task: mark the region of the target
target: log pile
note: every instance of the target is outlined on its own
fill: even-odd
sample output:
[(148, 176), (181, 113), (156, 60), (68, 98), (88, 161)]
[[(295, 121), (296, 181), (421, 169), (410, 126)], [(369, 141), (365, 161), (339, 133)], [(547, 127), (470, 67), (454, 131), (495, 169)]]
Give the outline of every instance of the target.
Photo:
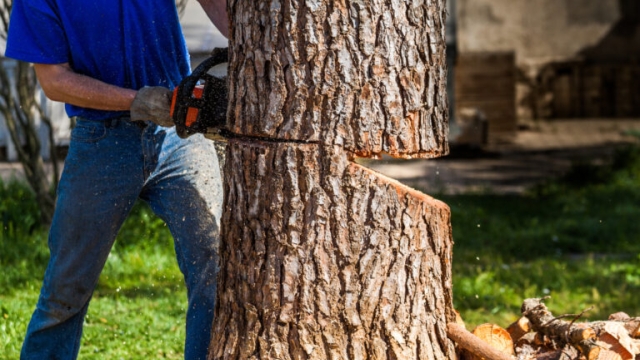
[(548, 309), (542, 299), (526, 299), (522, 306), (522, 317), (505, 329), (493, 324), (482, 324), (470, 332), (460, 322), (448, 324), (447, 331), (449, 337), (456, 342), (461, 360), (585, 360), (640, 360), (640, 317), (631, 317), (624, 313), (612, 314), (607, 321), (583, 322), (578, 321), (582, 314), (554, 316)]

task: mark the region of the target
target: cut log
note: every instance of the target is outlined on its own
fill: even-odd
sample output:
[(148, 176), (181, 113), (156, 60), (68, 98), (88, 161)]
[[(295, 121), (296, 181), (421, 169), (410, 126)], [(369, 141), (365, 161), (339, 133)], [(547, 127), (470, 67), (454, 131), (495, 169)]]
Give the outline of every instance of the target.
[(609, 321), (598, 321), (590, 323), (591, 327), (593, 328), (598, 332), (599, 332), (610, 323), (622, 324), (630, 336), (635, 339), (640, 338), (640, 318), (636, 317), (626, 317), (628, 318), (620, 317), (614, 317), (613, 320), (610, 316)]
[(222, 220), (224, 225), (218, 295), (210, 359), (455, 359), (455, 349), (446, 334), (445, 323), (456, 321), (452, 301), (451, 268), (452, 244), (449, 208), (441, 202), (349, 161), (343, 152), (314, 144), (278, 143), (235, 139), (228, 142), (225, 170), (225, 209)]
[(589, 360), (596, 360), (600, 351), (600, 347), (596, 344), (596, 332), (586, 324), (575, 324), (570, 322), (555, 318), (540, 299), (528, 299), (523, 302), (522, 310), (522, 314), (529, 319), (533, 330), (546, 336), (558, 344), (569, 344), (575, 347)]
[(600, 330), (597, 341), (597, 345), (607, 353), (601, 355), (599, 360), (615, 359), (615, 353), (622, 360), (633, 360), (640, 349), (636, 348), (636, 345), (626, 329), (621, 323), (609, 322), (598, 330)]
[(477, 358), (488, 360), (514, 360), (514, 357), (509, 354), (499, 350), (457, 324), (453, 323), (449, 323), (447, 326), (447, 335), (469, 354), (471, 354)]
[(604, 349), (605, 350), (601, 350), (597, 360), (623, 360), (623, 358), (618, 352)]
[(550, 342), (542, 334), (533, 332), (529, 332), (520, 338), (515, 344), (515, 349), (516, 353), (520, 353), (521, 349), (526, 349), (527, 352), (532, 352), (532, 350), (534, 354), (540, 354), (550, 352), (556, 350)]
[(563, 349), (550, 351), (538, 355), (533, 359), (538, 360), (575, 360), (580, 358), (580, 354), (577, 349), (567, 344)]
[(513, 342), (517, 342), (521, 337), (528, 333), (531, 329), (530, 323), (528, 319), (523, 316), (513, 323), (507, 328)]
[[(504, 329), (497, 325), (488, 323), (489, 324), (482, 324), (477, 327), (471, 332), (476, 336), (491, 346), (504, 353), (510, 355), (515, 355), (513, 342), (509, 333)], [(482, 358), (475, 356), (471, 356), (468, 360), (479, 360)]]
[(546, 346), (546, 342), (545, 341), (544, 336), (539, 333), (533, 332), (529, 332), (516, 341), (515, 346), (518, 347), (522, 345), (529, 345), (538, 347), (545, 346)]
[(611, 314), (608, 319), (608, 320), (615, 321), (627, 321), (631, 319), (629, 315), (627, 313), (623, 312), (616, 312), (618, 313)]

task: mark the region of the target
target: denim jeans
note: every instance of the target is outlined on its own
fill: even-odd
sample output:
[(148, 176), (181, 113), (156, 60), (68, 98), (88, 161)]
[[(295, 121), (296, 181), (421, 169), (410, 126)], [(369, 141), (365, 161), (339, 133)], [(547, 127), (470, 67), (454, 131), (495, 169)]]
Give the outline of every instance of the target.
[(72, 132), (70, 147), (59, 186), (56, 208), (49, 236), (50, 258), (37, 306), (29, 324), (21, 355), (21, 359), (75, 359), (78, 353), (83, 323), (91, 297), (119, 229), (138, 198), (147, 202), (155, 213), (166, 222), (173, 236), (178, 264), (184, 276), (188, 297), (186, 328), (185, 359), (206, 359), (212, 324), (218, 265), (219, 223), (222, 206), (222, 185), (214, 144), (199, 134), (184, 140), (177, 136), (174, 128), (164, 128), (145, 122), (146, 127), (130, 122), (127, 117), (105, 121), (78, 120)]

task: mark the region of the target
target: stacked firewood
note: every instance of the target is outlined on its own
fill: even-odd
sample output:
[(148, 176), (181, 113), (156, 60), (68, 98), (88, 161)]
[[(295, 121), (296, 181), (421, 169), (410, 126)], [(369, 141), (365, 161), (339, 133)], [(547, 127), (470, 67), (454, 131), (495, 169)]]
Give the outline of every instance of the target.
[(522, 317), (505, 329), (493, 324), (482, 324), (471, 332), (466, 331), (462, 322), (448, 324), (447, 332), (449, 337), (457, 343), (461, 360), (597, 360), (640, 360), (640, 317), (631, 317), (624, 313), (612, 314), (607, 321), (585, 322), (580, 321), (581, 314), (554, 316), (547, 308), (541, 299), (526, 299), (522, 307)]

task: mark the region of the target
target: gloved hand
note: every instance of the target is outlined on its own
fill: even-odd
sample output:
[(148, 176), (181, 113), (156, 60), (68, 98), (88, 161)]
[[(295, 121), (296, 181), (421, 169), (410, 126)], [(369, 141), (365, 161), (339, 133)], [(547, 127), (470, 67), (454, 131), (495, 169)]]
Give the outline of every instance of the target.
[(173, 120), (170, 115), (170, 110), (172, 93), (169, 89), (162, 87), (142, 87), (137, 93), (131, 106), (130, 111), (131, 121), (150, 121), (158, 125), (165, 127), (171, 127), (175, 125)]

